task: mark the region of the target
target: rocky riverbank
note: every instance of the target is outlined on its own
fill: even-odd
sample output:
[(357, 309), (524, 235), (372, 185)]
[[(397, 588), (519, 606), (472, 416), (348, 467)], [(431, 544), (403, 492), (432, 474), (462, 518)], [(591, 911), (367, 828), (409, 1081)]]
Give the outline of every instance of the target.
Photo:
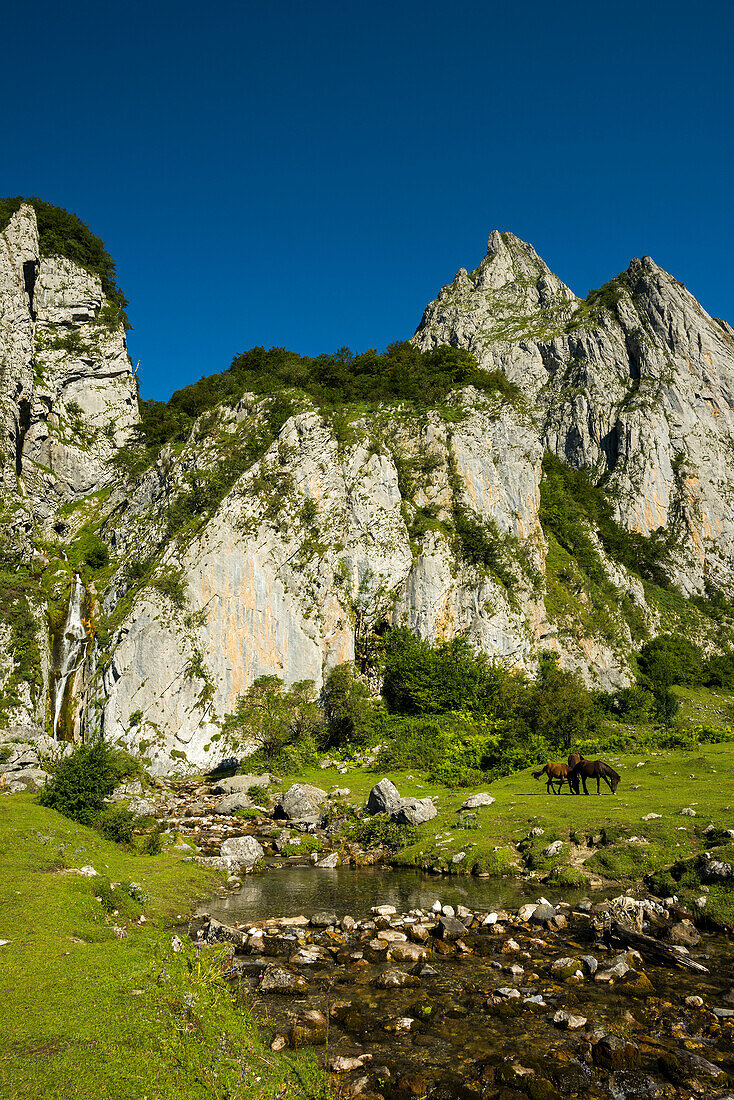
[(366, 920), (330, 911), (234, 925), (204, 917), (191, 931), (197, 943), (221, 945), (222, 965), (233, 987), (255, 1001), (255, 1012), (274, 1050), (314, 1046), (337, 1082), (339, 1095), (401, 1100), (414, 1096), (549, 1100), (580, 1095), (595, 1098), (727, 1098), (734, 1073), (734, 954), (730, 940), (700, 934), (677, 901), (620, 897), (608, 902), (551, 905), (543, 899), (513, 911), (478, 911), (436, 903), (431, 909), (397, 913), (393, 906), (377, 905)]

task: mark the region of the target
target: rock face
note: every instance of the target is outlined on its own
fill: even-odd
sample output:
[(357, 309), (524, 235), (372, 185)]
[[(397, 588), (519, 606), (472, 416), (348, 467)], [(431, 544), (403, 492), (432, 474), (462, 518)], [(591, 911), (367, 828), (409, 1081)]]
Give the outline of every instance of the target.
[(87, 496), (112, 483), (116, 476), (108, 463), (118, 448), (126, 443), (138, 418), (137, 387), (127, 353), (124, 326), (103, 294), (100, 279), (62, 256), (41, 256), (35, 212), (31, 206), (23, 205), (0, 236), (0, 399), (2, 403), (5, 439), (9, 441), (3, 472), (5, 480), (19, 475), (37, 519), (47, 520), (61, 504)]
[(555, 277), (532, 249), (510, 233), (491, 233), (486, 257), (470, 276), (462, 269), (427, 307), (414, 339), (422, 349), (448, 344), (473, 351), (481, 366), (502, 371), (522, 389), (537, 410), (542, 443), (573, 466), (589, 468), (605, 478), (623, 525), (644, 535), (673, 527), (681, 538), (675, 577), (683, 591), (702, 591), (706, 578), (729, 588), (734, 536), (732, 445), (734, 425), (734, 330), (725, 322), (711, 318), (687, 290), (648, 257), (632, 261), (627, 271), (583, 302)]
[[(346, 660), (365, 661), (372, 630), (403, 624), (432, 641), (463, 635), (478, 649), (533, 673), (544, 650), (606, 689), (630, 682), (630, 660), (643, 628), (653, 634), (676, 625), (638, 575), (620, 564), (589, 529), (600, 563), (594, 586), (588, 585), (549, 528), (541, 503), (546, 451), (604, 483), (619, 528), (644, 536), (666, 533), (668, 574), (683, 595), (718, 589), (732, 597), (734, 550), (734, 329), (710, 317), (683, 287), (646, 257), (583, 302), (551, 272), (530, 246), (508, 233), (491, 233), (486, 257), (474, 272), (461, 271), (428, 306), (413, 341), (424, 350), (448, 343), (471, 351), (497, 387), (456, 390), (441, 407), (420, 412), (392, 404), (341, 425), (303, 397), (289, 397), (292, 412), (271, 431), (271, 398), (245, 394), (238, 405), (217, 407), (195, 423), (188, 439), (164, 448), (144, 472), (124, 477), (110, 461), (129, 440), (138, 416), (136, 385), (127, 356), (124, 327), (96, 277), (62, 257), (41, 255), (34, 210), (23, 205), (0, 235), (0, 393), (2, 538), (43, 580), (33, 606), (39, 656), (31, 677), (11, 665), (13, 620), (0, 621), (0, 711), (71, 737), (93, 728), (147, 758), (154, 773), (203, 768), (255, 747), (228, 742), (221, 726), (242, 692), (260, 675), (312, 682), (317, 692), (330, 668)], [(63, 644), (78, 583), (63, 556), (80, 531), (95, 532), (112, 554), (103, 582), (84, 586), (74, 618), (84, 652), (56, 719)], [(460, 517), (481, 531), (487, 552), (480, 560), (461, 534)], [(198, 496), (197, 522), (181, 523), (179, 506)], [(406, 819), (432, 811), (430, 807), (404, 807)], [(305, 823), (319, 813), (307, 797), (303, 809)]]

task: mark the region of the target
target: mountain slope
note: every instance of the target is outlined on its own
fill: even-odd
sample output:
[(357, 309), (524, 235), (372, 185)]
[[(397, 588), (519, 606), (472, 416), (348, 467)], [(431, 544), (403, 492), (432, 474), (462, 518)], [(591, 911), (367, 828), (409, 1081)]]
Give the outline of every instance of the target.
[[(533, 671), (542, 650), (552, 649), (590, 682), (609, 687), (629, 682), (641, 641), (665, 629), (682, 629), (711, 649), (731, 638), (733, 339), (729, 327), (710, 318), (687, 292), (646, 258), (582, 302), (553, 274), (531, 248), (510, 234), (492, 233), (486, 258), (474, 273), (460, 272), (428, 307), (412, 343), (383, 352), (306, 358), (279, 350), (252, 349), (226, 371), (181, 390), (168, 404), (144, 403), (139, 415), (122, 320), (102, 291), (100, 277), (65, 257), (40, 255), (34, 209), (23, 204), (11, 217), (0, 246), (0, 392), (5, 438), (2, 524), (25, 580), (24, 592), (1, 596), (0, 722), (32, 718), (62, 737), (97, 728), (148, 756), (155, 771), (206, 765), (226, 754), (220, 723), (259, 674), (321, 683), (326, 670), (353, 658), (369, 673), (374, 638), (391, 625), (405, 624), (431, 640), (461, 635), (505, 663)], [(37, 656), (20, 667), (11, 636), (20, 599), (27, 607)]]

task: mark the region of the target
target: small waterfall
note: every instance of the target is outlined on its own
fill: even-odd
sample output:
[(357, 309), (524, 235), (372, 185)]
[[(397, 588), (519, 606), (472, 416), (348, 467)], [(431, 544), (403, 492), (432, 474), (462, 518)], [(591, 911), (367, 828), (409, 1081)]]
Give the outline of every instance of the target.
[(65, 739), (65, 732), (61, 727), (61, 718), (70, 679), (74, 676), (84, 662), (89, 641), (82, 618), (85, 596), (85, 590), (79, 575), (76, 573), (70, 594), (67, 614), (62, 633), (57, 644), (56, 680), (54, 700), (53, 737), (57, 739)]

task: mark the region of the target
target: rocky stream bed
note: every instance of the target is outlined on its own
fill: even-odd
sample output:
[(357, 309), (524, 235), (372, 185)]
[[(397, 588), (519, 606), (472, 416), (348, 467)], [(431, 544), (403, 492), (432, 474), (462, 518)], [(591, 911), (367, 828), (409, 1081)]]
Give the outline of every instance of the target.
[(414, 1096), (548, 1099), (582, 1095), (594, 1098), (727, 1097), (734, 1068), (734, 945), (720, 936), (700, 936), (688, 913), (674, 904), (622, 897), (608, 901), (552, 905), (544, 900), (511, 911), (478, 911), (436, 903), (431, 909), (397, 913), (394, 906), (377, 905), (364, 920), (331, 911), (228, 924), (204, 915), (189, 928), (196, 943), (221, 944), (223, 968), (237, 996), (251, 1003), (274, 1048), (319, 1047), (342, 1096), (381, 1096), (388, 1100)]

